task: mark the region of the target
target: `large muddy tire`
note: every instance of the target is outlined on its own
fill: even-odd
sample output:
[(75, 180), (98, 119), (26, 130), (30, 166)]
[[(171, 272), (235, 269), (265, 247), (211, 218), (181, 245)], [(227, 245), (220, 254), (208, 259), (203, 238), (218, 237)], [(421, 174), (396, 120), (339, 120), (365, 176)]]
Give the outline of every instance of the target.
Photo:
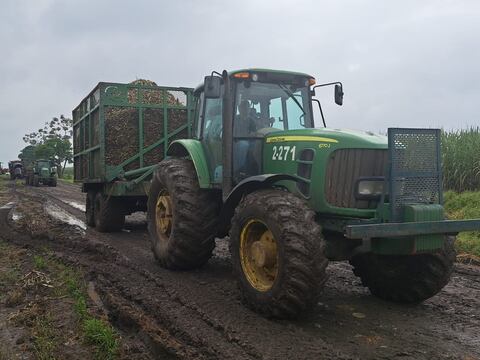
[(94, 207), (95, 201), (95, 194), (97, 194), (93, 191), (88, 191), (86, 195), (86, 201), (85, 212), (86, 222), (87, 226), (94, 227), (95, 227)]
[(119, 200), (113, 197), (108, 197), (99, 192), (96, 194), (94, 202), (94, 220), (97, 231), (104, 232), (110, 232), (119, 231), (123, 228), (125, 221), (125, 216), (122, 211), (122, 207)]
[(211, 256), (215, 245), (214, 238), (218, 220), (218, 214), (221, 203), (218, 193), (208, 190), (200, 189), (195, 169), (192, 162), (186, 159), (171, 158), (161, 162), (153, 177), (148, 198), (148, 226), (154, 255), (163, 267), (171, 269), (191, 269), (199, 267), (206, 263)]
[(232, 220), (232, 226), (230, 234), (230, 248), (233, 270), (237, 278), (243, 302), (252, 309), (268, 317), (281, 318), (293, 318), (317, 304), (319, 294), (327, 278), (325, 270), (328, 262), (324, 254), (325, 248), (321, 228), (315, 221), (315, 214), (304, 201), (292, 194), (281, 190), (268, 189), (254, 192), (246, 196), (239, 205)]
[(436, 295), (449, 281), (454, 265), (456, 255), (454, 247), (454, 237), (446, 237), (444, 248), (433, 253), (397, 256), (389, 255), (364, 254), (355, 256), (350, 262), (354, 269), (354, 274), (361, 279), (363, 285), (368, 288), (372, 294), (385, 300), (402, 303), (417, 303)]

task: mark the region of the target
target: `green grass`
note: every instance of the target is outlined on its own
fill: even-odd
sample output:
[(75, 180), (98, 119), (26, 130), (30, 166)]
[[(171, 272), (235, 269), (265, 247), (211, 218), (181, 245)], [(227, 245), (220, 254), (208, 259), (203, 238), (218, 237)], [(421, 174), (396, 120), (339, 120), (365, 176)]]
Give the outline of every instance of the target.
[[(480, 218), (480, 191), (474, 192), (469, 191), (461, 193), (457, 193), (452, 191), (449, 191), (444, 194), (445, 200), (445, 209), (449, 219), (459, 219)], [(476, 256), (480, 256), (480, 231), (473, 232), (466, 232), (460, 233), (457, 237), (456, 245), (458, 253), (468, 253)]]
[(111, 326), (107, 324), (102, 320), (89, 317), (91, 318), (86, 318), (83, 322), (83, 329), (86, 338), (89, 343), (96, 345), (98, 350), (97, 357), (103, 359), (113, 359), (116, 357), (118, 346), (118, 342), (117, 335), (114, 330)]
[(58, 343), (57, 335), (55, 333), (55, 329), (54, 325), (51, 320), (51, 316), (49, 314), (38, 317), (35, 321), (33, 327), (34, 337), (34, 346), (36, 358), (40, 360), (51, 360), (56, 358), (52, 354), (54, 353)]
[(117, 358), (119, 343), (117, 334), (110, 324), (89, 314), (87, 307), (87, 303), (85, 295), (85, 285), (80, 275), (71, 269), (65, 268), (61, 273), (66, 288), (67, 294), (74, 299), (74, 309), (76, 314), (79, 319), (86, 342), (95, 346), (97, 350), (95, 358), (108, 360)]
[(47, 263), (44, 257), (43, 257), (39, 255), (34, 255), (34, 264), (35, 268), (39, 270), (43, 270), (47, 267)]
[(63, 172), (62, 179), (63, 180), (69, 182), (73, 182), (73, 177), (74, 179), (73, 172), (73, 167), (66, 167)]
[(480, 191), (480, 127), (472, 127), (469, 129), (465, 129), (447, 132), (442, 132), (442, 157), (443, 163), (444, 185), (445, 189), (452, 190), (457, 192), (470, 191)]
[[(48, 250), (44, 249), (44, 255), (35, 255), (33, 259), (35, 267), (53, 275), (56, 282), (63, 285), (54, 288), (54, 296), (59, 297), (66, 296), (73, 299), (73, 309), (78, 321), (80, 333), (82, 334), (85, 342), (94, 346), (96, 350), (95, 355), (96, 359), (108, 360), (117, 358), (119, 343), (119, 337), (115, 331), (109, 323), (90, 314), (87, 304), (86, 285), (81, 273), (70, 267), (65, 265), (54, 259), (48, 254)], [(35, 351), (38, 359), (53, 359), (52, 354), (54, 353), (56, 344), (54, 336), (49, 332), (48, 321), (48, 317), (41, 317), (35, 325)]]
[(60, 178), (57, 180), (69, 183), (74, 183), (74, 179), (72, 178)]

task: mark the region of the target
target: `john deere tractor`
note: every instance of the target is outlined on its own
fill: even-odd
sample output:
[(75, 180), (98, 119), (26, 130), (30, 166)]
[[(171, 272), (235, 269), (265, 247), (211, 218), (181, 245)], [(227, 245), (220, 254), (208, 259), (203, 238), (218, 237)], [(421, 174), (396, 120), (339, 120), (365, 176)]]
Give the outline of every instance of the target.
[(153, 176), (148, 199), (148, 224), (154, 254), (162, 266), (171, 269), (192, 269), (207, 263), (215, 246), (214, 239), (229, 235), (232, 264), (244, 303), (268, 317), (292, 318), (316, 304), (327, 277), (326, 268), (329, 261), (349, 260), (354, 272), (374, 295), (386, 300), (411, 303), (420, 302), (438, 293), (449, 281), (455, 256), (453, 245), (455, 233), (480, 228), (480, 220), (450, 221), (444, 219), (440, 154), (440, 130), (389, 128), (388, 137), (364, 132), (314, 127), (313, 105), (319, 106), (324, 121), (320, 103), (314, 98), (317, 87), (333, 85), (335, 102), (341, 106), (343, 99), (342, 83), (316, 84), (309, 74), (261, 69), (247, 69), (219, 74), (213, 71), (195, 91), (196, 104), (193, 138), (174, 141)]

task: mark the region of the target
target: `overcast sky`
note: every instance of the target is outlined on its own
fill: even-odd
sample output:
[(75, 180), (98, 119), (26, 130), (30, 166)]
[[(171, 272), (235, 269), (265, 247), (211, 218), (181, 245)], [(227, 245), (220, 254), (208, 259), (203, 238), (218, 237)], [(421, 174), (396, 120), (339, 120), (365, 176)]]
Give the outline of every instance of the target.
[(60, 114), (71, 115), (71, 111), (99, 81), (129, 82), (137, 78), (152, 79), (160, 85), (179, 86), (196, 86), (209, 72), (248, 67), (262, 67), (301, 71), (315, 76), (318, 82), (343, 81), (345, 96), (343, 108), (333, 104), (333, 88), (317, 92), (324, 105), (329, 127), (384, 131), (388, 126), (460, 128), (480, 124), (480, 1), (404, 0), (400, 1), (368, 0), (332, 1), (266, 0), (232, 1), (224, 0), (172, 1), (66, 0), (0, 0), (0, 159), (4, 166), (25, 146), (21, 136), (42, 127), (43, 123)]

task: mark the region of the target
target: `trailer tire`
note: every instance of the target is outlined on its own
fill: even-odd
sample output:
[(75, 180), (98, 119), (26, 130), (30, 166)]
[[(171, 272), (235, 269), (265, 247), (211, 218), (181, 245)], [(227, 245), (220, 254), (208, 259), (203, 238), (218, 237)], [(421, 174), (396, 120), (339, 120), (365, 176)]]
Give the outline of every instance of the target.
[(443, 289), (448, 283), (453, 270), (456, 253), (454, 247), (455, 236), (446, 236), (444, 247), (436, 252), (413, 255), (378, 255), (370, 253), (355, 256), (350, 262), (353, 267), (354, 274), (361, 279), (363, 286), (368, 287), (372, 294), (384, 300), (401, 303), (419, 303), (433, 296)]
[(125, 216), (122, 211), (122, 207), (119, 200), (112, 197), (108, 197), (99, 192), (95, 195), (94, 206), (94, 214), (95, 226), (98, 232), (110, 232), (119, 231), (123, 228), (125, 221)]
[(95, 227), (94, 207), (95, 201), (95, 194), (97, 194), (93, 191), (88, 191), (86, 195), (86, 203), (85, 210), (86, 222), (87, 226), (94, 227)]
[(294, 318), (314, 307), (317, 303), (320, 292), (327, 279), (326, 269), (328, 261), (325, 255), (325, 244), (320, 225), (315, 222), (315, 214), (300, 198), (286, 191), (271, 189), (256, 191), (246, 196), (239, 205), (232, 220), (230, 235), (230, 248), (233, 270), (239, 285), (242, 301), (252, 309), (268, 317), (279, 318)]
[(147, 203), (148, 230), (149, 230), (153, 253), (155, 257), (163, 267), (171, 269), (179, 269), (184, 270), (198, 268), (207, 262), (211, 256), (215, 245), (215, 237), (221, 200), (218, 193), (200, 188), (195, 168), (191, 160), (176, 158), (172, 158), (162, 161), (153, 176)]

